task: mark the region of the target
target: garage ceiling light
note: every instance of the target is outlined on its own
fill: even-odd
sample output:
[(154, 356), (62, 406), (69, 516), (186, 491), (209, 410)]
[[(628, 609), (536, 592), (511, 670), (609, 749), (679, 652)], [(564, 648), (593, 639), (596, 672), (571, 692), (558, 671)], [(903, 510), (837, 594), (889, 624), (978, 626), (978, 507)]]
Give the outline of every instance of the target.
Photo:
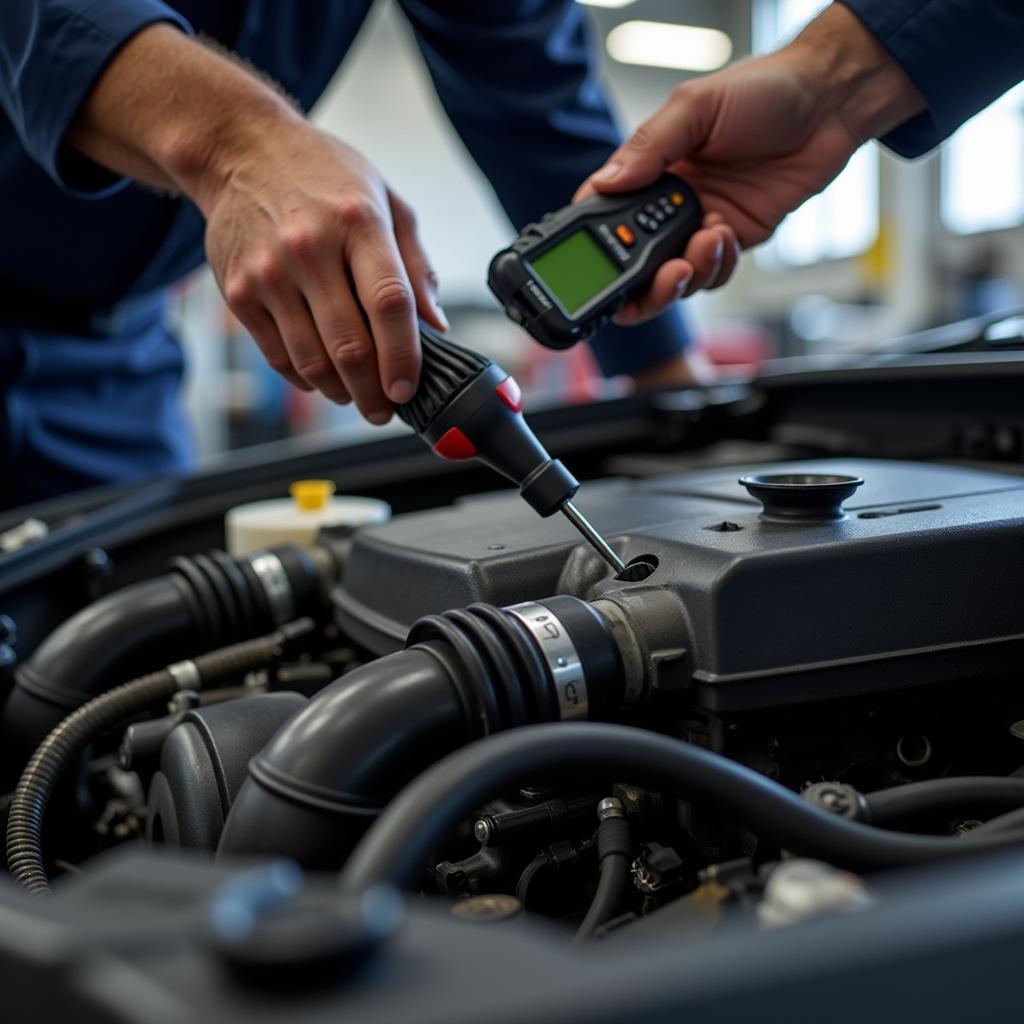
[(577, 0), (577, 2), (584, 5), (605, 8), (609, 8), (616, 9), (628, 6), (637, 0)]
[(726, 33), (715, 29), (647, 21), (629, 21), (618, 26), (609, 32), (606, 43), (607, 51), (612, 58), (621, 63), (702, 72), (715, 70), (728, 62), (732, 53), (732, 41)]

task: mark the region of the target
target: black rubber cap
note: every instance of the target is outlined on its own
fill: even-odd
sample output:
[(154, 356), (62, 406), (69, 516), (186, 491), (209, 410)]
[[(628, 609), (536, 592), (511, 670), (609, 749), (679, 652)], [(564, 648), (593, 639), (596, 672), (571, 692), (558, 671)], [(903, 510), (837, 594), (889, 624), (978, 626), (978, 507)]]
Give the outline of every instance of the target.
[(834, 474), (812, 474), (760, 473), (741, 477), (738, 482), (763, 505), (762, 517), (772, 521), (840, 520), (845, 517), (841, 504), (865, 482), (860, 477)]
[(301, 872), (288, 861), (244, 873), (223, 885), (214, 898), (210, 913), (212, 942), (224, 965), (240, 981), (249, 986), (280, 991), (304, 990), (340, 983), (371, 958), (398, 929), (404, 916), (402, 902), (396, 890), (378, 885), (355, 897), (339, 897), (335, 894), (308, 897), (301, 895)]

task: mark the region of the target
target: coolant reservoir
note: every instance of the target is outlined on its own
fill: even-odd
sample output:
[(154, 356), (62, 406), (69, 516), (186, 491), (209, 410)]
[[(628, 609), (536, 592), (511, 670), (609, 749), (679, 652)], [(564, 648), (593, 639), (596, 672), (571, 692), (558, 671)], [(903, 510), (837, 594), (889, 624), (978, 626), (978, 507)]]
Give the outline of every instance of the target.
[(225, 518), (226, 549), (233, 555), (240, 555), (280, 544), (289, 543), (311, 548), (320, 528), (326, 526), (356, 526), (385, 522), (391, 517), (391, 508), (386, 502), (373, 498), (334, 494), (335, 484), (328, 480), (301, 480), (290, 485), (291, 498), (273, 499), (236, 506), (228, 511)]

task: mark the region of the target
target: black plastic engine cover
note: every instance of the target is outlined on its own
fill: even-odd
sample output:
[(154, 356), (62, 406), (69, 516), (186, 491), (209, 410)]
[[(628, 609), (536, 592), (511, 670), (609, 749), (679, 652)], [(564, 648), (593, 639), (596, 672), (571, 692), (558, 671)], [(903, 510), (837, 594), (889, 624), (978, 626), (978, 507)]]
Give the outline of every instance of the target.
[[(561, 517), (541, 521), (514, 493), (495, 494), (442, 509), (398, 517), (387, 524), (360, 530), (353, 539), (343, 580), (333, 596), (338, 622), (352, 637), (378, 654), (398, 648), (418, 617), (483, 600), (500, 606), (565, 593), (591, 600), (625, 587), (669, 587), (684, 603), (690, 635), (680, 640), (689, 650), (689, 671), (697, 701), (718, 710), (735, 710), (891, 689), (1008, 669), (1024, 651), (1024, 478), (938, 465), (872, 460), (818, 460), (699, 472), (650, 480), (590, 482), (581, 491), (579, 505), (627, 562), (644, 555), (655, 555), (659, 568), (643, 583), (620, 583)], [(850, 474), (866, 482), (844, 505), (848, 515), (839, 521), (773, 522), (762, 520), (760, 506), (736, 481), (746, 472)]]

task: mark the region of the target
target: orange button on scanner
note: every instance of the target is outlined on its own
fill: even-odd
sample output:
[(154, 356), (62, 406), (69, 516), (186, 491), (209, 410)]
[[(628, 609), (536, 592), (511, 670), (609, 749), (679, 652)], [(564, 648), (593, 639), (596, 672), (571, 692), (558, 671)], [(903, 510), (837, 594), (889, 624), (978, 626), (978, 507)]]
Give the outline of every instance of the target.
[(626, 224), (620, 224), (615, 229), (615, 233), (618, 238), (625, 246), (630, 247), (635, 244), (636, 239), (634, 234)]
[(677, 207), (682, 206), (686, 200), (683, 194), (677, 191), (672, 193), (670, 197), (672, 204)]

